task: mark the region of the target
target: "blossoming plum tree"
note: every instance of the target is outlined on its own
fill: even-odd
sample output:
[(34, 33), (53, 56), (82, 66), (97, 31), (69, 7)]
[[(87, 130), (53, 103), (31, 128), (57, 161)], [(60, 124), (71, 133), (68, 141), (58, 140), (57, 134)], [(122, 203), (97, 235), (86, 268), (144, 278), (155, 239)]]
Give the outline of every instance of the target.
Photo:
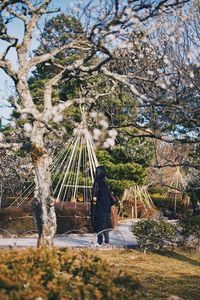
[[(15, 88), (15, 95), (14, 104), (21, 118), (25, 119), (24, 130), (31, 143), (31, 152), (35, 173), (35, 195), (41, 206), (41, 231), (38, 242), (38, 246), (48, 246), (52, 245), (54, 235), (56, 231), (56, 221), (54, 205), (54, 199), (52, 195), (51, 178), (49, 168), (51, 160), (45, 148), (44, 137), (53, 129), (52, 122), (58, 122), (62, 120), (64, 111), (75, 103), (84, 103), (94, 99), (98, 100), (102, 94), (93, 94), (92, 90), (77, 97), (54, 103), (52, 99), (53, 92), (63, 79), (67, 81), (99, 73), (128, 87), (140, 103), (152, 100), (137, 84), (137, 79), (141, 82), (154, 80), (149, 72), (145, 78), (133, 70), (125, 74), (111, 70), (108, 65), (115, 57), (114, 50), (118, 47), (129, 49), (131, 54), (133, 44), (146, 43), (147, 36), (138, 36), (137, 32), (146, 27), (148, 22), (153, 22), (154, 17), (159, 22), (159, 15), (173, 11), (188, 1), (184, 0), (132, 1), (134, 0), (85, 1), (73, 11), (81, 21), (85, 34), (69, 39), (64, 39), (52, 49), (43, 53), (33, 52), (31, 47), (36, 38), (36, 34), (40, 35), (39, 43), (48, 49), (48, 41), (44, 40), (42, 33), (45, 16), (49, 17), (53, 13), (59, 14), (59, 10), (55, 10), (51, 6), (52, 0), (31, 1), (27, 0), (6, 0), (0, 2), (0, 39), (4, 46), (0, 59), (0, 67), (13, 81)], [(29, 75), (40, 64), (52, 64), (57, 70), (49, 74), (49, 78), (44, 84), (42, 105), (38, 107), (35, 102), (28, 83)], [(11, 32), (9, 25), (16, 20), (19, 22), (24, 35), (20, 38)], [(14, 67), (9, 55), (13, 50), (17, 58), (17, 68)], [(64, 59), (63, 63), (57, 63), (56, 56), (62, 54)], [(70, 61), (69, 54), (75, 52), (79, 54)], [(133, 64), (137, 62), (137, 56), (132, 60)]]

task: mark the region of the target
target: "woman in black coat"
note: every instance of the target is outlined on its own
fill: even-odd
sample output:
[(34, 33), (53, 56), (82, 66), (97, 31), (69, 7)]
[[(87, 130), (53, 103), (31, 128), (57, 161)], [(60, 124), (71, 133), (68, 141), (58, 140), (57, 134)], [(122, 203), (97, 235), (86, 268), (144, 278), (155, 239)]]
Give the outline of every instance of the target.
[[(91, 210), (91, 214), (92, 224), (96, 233), (98, 234), (98, 239), (97, 241), (99, 245), (103, 244), (103, 237), (105, 243), (109, 243), (109, 232), (105, 229), (109, 229), (112, 227), (111, 222), (111, 208), (113, 204), (114, 206), (114, 199), (110, 191), (107, 183), (105, 178), (106, 176), (106, 170), (104, 166), (98, 166), (96, 169), (96, 174), (94, 183), (93, 188), (92, 201)], [(99, 232), (104, 231), (101, 233)]]

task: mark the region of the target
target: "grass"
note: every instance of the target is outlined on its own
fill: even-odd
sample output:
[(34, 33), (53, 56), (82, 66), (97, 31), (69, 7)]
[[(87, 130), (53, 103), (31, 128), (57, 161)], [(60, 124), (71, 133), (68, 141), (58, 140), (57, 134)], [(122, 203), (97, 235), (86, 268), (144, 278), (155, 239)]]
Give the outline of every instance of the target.
[[(99, 272), (100, 276), (94, 277), (94, 282), (89, 282), (95, 287), (95, 278), (100, 278), (108, 285), (103, 269), (108, 267), (108, 272), (110, 279), (118, 274), (129, 274), (127, 278), (131, 278), (131, 282), (138, 281), (142, 284), (138, 286), (138, 294), (129, 300), (135, 299), (140, 300), (147, 299), (152, 300), (169, 299), (200, 300), (200, 253), (180, 251), (172, 252), (167, 251), (158, 253), (149, 253), (145, 255), (141, 252), (137, 250), (93, 250), (63, 249), (55, 249), (55, 253), (50, 250), (10, 250), (0, 250), (0, 257), (5, 257), (8, 262), (13, 261), (13, 254), (16, 259), (16, 264), (24, 264), (23, 272), (25, 272), (23, 276), (27, 276), (30, 269), (28, 265), (32, 256), (33, 271), (37, 266), (42, 275), (49, 276), (51, 268), (53, 275), (58, 263), (62, 265), (65, 270), (66, 261), (71, 261), (72, 256), (80, 260), (78, 267), (81, 269), (88, 264), (88, 270), (96, 268), (95, 274)], [(63, 272), (55, 276), (63, 289), (64, 286), (62, 280)], [(41, 284), (36, 273), (34, 282), (39, 288)], [(97, 259), (89, 260), (94, 255), (101, 258), (97, 267), (96, 263)], [(17, 298), (13, 297), (4, 299), (36, 299), (34, 298)], [(4, 268), (5, 261), (1, 259), (1, 268)], [(59, 296), (57, 299), (79, 299), (77, 298), (63, 298)], [(129, 283), (124, 281), (124, 288), (126, 289)], [(101, 295), (98, 299), (110, 300), (112, 298), (101, 298)], [(77, 260), (75, 259), (74, 268), (77, 268)], [(56, 291), (61, 288), (57, 286), (53, 287)], [(63, 260), (65, 256), (70, 258), (65, 260), (65, 265)], [(12, 276), (12, 280), (16, 281), (18, 279)], [(60, 257), (64, 257), (60, 261), (56, 260)], [(90, 299), (94, 299), (92, 295), (92, 298), (84, 298), (85, 300)], [(88, 257), (85, 261), (84, 254)], [(45, 260), (46, 255), (50, 258)], [(0, 292), (1, 290), (1, 279), (0, 281)], [(117, 299), (128, 299), (123, 297)], [(45, 297), (41, 299), (51, 299)], [(39, 259), (40, 265), (37, 264)], [(108, 262), (105, 265), (105, 260)], [(85, 274), (86, 278), (89, 275)]]
[(128, 250), (126, 251), (115, 251), (109, 252), (101, 251), (103, 256), (111, 263), (113, 268), (117, 270), (124, 270), (130, 272), (133, 277), (138, 279), (142, 284), (144, 291), (144, 295), (142, 299), (172, 299), (176, 296), (186, 300), (200, 300), (200, 253), (193, 253), (180, 251), (178, 252), (169, 252), (151, 253), (145, 255), (136, 250)]

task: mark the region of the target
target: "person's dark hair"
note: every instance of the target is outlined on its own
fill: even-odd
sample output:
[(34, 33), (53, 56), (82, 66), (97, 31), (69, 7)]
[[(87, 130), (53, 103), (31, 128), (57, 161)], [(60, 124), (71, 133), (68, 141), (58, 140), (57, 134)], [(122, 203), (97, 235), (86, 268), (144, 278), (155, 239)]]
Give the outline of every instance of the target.
[(100, 166), (96, 167), (96, 173), (95, 178), (96, 180), (100, 179), (104, 179), (106, 176), (106, 168), (103, 166)]

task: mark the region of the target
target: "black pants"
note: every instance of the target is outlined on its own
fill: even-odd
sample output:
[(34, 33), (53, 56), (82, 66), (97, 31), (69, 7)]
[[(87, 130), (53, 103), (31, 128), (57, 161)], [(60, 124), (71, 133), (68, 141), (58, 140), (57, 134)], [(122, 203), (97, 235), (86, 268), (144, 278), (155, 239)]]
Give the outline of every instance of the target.
[(96, 216), (95, 224), (95, 228), (97, 233), (97, 241), (99, 244), (103, 244), (103, 240), (105, 243), (109, 243), (109, 232), (110, 231), (106, 230), (111, 228), (111, 218), (110, 213), (109, 215), (101, 216)]

